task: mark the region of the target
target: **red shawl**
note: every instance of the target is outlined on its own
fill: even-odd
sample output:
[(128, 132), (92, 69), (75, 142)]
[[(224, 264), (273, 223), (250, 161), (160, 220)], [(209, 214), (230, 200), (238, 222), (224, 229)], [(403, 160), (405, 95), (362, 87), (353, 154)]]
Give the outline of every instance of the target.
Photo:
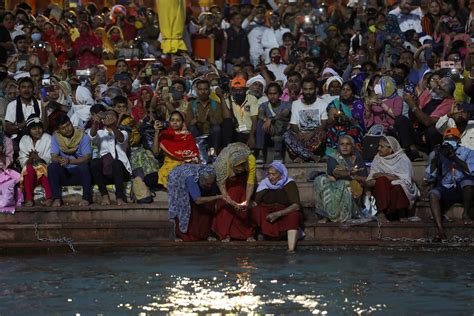
[(194, 138), (190, 132), (186, 130), (180, 131), (182, 132), (177, 132), (170, 128), (160, 132), (159, 138), (160, 148), (175, 159), (188, 162), (195, 161), (199, 159), (199, 152)]

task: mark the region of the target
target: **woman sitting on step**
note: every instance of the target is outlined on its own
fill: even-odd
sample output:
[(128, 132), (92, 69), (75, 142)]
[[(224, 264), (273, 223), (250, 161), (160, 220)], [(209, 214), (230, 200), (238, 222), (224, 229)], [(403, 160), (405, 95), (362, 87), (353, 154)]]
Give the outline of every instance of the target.
[(173, 169), (168, 176), (168, 183), (169, 219), (175, 223), (175, 229), (176, 241), (196, 241), (207, 240), (212, 241), (216, 239), (211, 236), (211, 227), (215, 212), (215, 203), (222, 198), (215, 183), (215, 172), (214, 168), (208, 165), (196, 164), (184, 164)]
[(363, 191), (362, 184), (367, 176), (367, 171), (364, 161), (355, 148), (355, 143), (352, 137), (346, 135), (339, 137), (338, 151), (328, 157), (327, 164), (327, 175), (321, 175), (314, 180), (315, 202), (315, 212), (319, 215), (333, 222), (344, 222), (351, 219), (357, 212), (360, 208), (359, 201)]
[(406, 211), (412, 208), (416, 199), (419, 197), (420, 193), (413, 179), (413, 168), (411, 162), (398, 142), (394, 137), (388, 136), (384, 136), (379, 143), (378, 152), (373, 161), (369, 175), (367, 179), (366, 186), (371, 188), (371, 194), (375, 197), (379, 220), (383, 221), (392, 220), (396, 220), (402, 217), (406, 217)]
[(250, 207), (252, 203), (252, 197), (255, 189), (256, 173), (256, 160), (248, 146), (242, 143), (232, 143), (226, 147), (221, 151), (214, 164), (217, 184), (223, 197), (223, 201), (218, 203), (217, 212), (213, 223), (212, 228), (222, 242), (227, 242), (234, 239), (250, 241), (254, 241), (255, 225), (251, 222)]
[(252, 217), (260, 229), (260, 233), (266, 237), (277, 238), (286, 233), (288, 240), (288, 246), (290, 253), (295, 250), (298, 237), (298, 230), (301, 226), (303, 216), (300, 210), (301, 206), (298, 188), (294, 180), (288, 176), (288, 172), (285, 166), (279, 162), (275, 161), (270, 164), (266, 177), (260, 183), (257, 189), (255, 201), (257, 206), (252, 209)]
[(155, 120), (155, 135), (152, 149), (155, 156), (163, 152), (164, 154), (164, 162), (157, 174), (157, 178), (155, 183), (151, 183), (149, 178), (145, 180), (146, 182), (151, 188), (161, 186), (167, 189), (167, 179), (170, 172), (177, 166), (187, 163), (199, 163), (199, 152), (194, 138), (185, 126), (185, 122), (183, 114), (177, 110), (171, 113), (169, 121), (169, 127), (166, 129), (162, 122)]
[(28, 134), (22, 137), (19, 146), (19, 160), (22, 170), (21, 174), (22, 178), (22, 183), (25, 199), (24, 207), (25, 206), (29, 207), (34, 206), (34, 190), (37, 184), (43, 185), (45, 200), (42, 206), (51, 206), (52, 200), (51, 201), (52, 195), (47, 176), (47, 166), (51, 159), (51, 136), (44, 132), (43, 124), (40, 118), (36, 116), (30, 116), (27, 121), (26, 124)]

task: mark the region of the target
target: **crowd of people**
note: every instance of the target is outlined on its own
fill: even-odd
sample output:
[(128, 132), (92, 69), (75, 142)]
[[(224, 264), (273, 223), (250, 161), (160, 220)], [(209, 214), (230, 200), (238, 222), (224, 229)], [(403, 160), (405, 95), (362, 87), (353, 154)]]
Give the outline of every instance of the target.
[[(466, 219), (474, 219), (471, 205), (474, 182), (474, 130), (470, 121), (474, 108), (469, 102), (474, 95), (474, 1), (416, 0), (386, 1), (376, 0), (319, 2), (315, 0), (244, 1), (212, 7), (198, 14), (187, 7), (182, 36), (188, 50), (167, 54), (162, 51), (159, 15), (150, 8), (139, 7), (132, 1), (122, 1), (110, 8), (99, 8), (93, 3), (74, 9), (60, 9), (55, 5), (35, 15), (25, 2), (1, 14), (0, 37), (0, 145), (0, 162), (4, 183), (20, 183), (21, 194), (0, 187), (14, 205), (34, 206), (36, 186), (43, 187), (42, 205), (61, 207), (63, 187), (74, 184), (82, 186), (81, 206), (93, 203), (92, 187), (97, 186), (102, 206), (111, 204), (109, 184), (114, 186), (116, 203), (123, 206), (131, 200), (141, 203), (152, 202), (151, 190), (167, 190), (169, 197), (170, 219), (175, 220), (178, 240), (202, 240), (207, 238), (253, 240), (258, 234), (275, 239), (287, 233), (290, 250), (294, 250), (303, 219), (298, 188), (283, 162), (327, 162), (327, 173), (314, 178), (315, 214), (330, 221), (342, 222), (377, 211), (380, 220), (397, 220), (408, 217), (421, 193), (413, 179), (412, 161), (427, 161), (425, 180), (434, 185), (428, 196), (441, 239), (445, 239), (442, 211), (454, 203), (463, 203)], [(194, 38), (211, 38), (214, 61), (199, 59), (192, 54)], [(259, 162), (271, 164), (264, 179), (257, 184), (256, 167)]]

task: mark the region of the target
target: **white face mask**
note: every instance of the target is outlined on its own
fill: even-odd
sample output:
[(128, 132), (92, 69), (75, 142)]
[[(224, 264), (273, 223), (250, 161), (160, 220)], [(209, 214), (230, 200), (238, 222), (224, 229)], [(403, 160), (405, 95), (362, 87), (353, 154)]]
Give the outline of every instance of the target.
[(375, 94), (381, 96), (382, 94), (382, 88), (380, 84), (376, 84), (374, 88), (374, 90)]

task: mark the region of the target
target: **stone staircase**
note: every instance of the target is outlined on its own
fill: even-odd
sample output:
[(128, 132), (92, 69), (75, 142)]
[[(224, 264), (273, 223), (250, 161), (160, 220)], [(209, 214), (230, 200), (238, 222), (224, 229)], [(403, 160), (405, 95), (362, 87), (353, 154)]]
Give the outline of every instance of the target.
[[(175, 245), (170, 243), (172, 232), (172, 224), (168, 222), (168, 204), (166, 192), (157, 192), (154, 203), (150, 204), (131, 204), (124, 206), (111, 205), (106, 207), (94, 204), (86, 207), (72, 206), (65, 206), (58, 208), (35, 207), (31, 208), (19, 208), (14, 215), (0, 214), (0, 253), (9, 249), (27, 249), (65, 247), (57, 242), (39, 242), (38, 237), (49, 239), (65, 237), (72, 238), (77, 247), (125, 247)], [(376, 222), (350, 227), (336, 223), (319, 223), (317, 218), (313, 215), (314, 199), (312, 184), (306, 180), (313, 171), (325, 172), (326, 164), (291, 164), (286, 165), (290, 175), (297, 182), (306, 219), (305, 224), (305, 241), (301, 244), (318, 245), (383, 245), (398, 246), (427, 245), (416, 241), (434, 236), (436, 231), (430, 212), (429, 204), (422, 200), (416, 204), (415, 214), (423, 220), (415, 223), (395, 222), (384, 224), (380, 230)], [(455, 206), (448, 212), (448, 216), (455, 221), (446, 224), (448, 234), (474, 239), (474, 225), (466, 225), (461, 221), (463, 209), (459, 206)], [(414, 162), (415, 180), (422, 191), (425, 164)], [(266, 171), (259, 165), (257, 177), (261, 179)], [(257, 243), (257, 245), (275, 245), (275, 243)], [(35, 232), (35, 223), (37, 230), (38, 236)], [(473, 245), (473, 243), (466, 243), (464, 245)]]

